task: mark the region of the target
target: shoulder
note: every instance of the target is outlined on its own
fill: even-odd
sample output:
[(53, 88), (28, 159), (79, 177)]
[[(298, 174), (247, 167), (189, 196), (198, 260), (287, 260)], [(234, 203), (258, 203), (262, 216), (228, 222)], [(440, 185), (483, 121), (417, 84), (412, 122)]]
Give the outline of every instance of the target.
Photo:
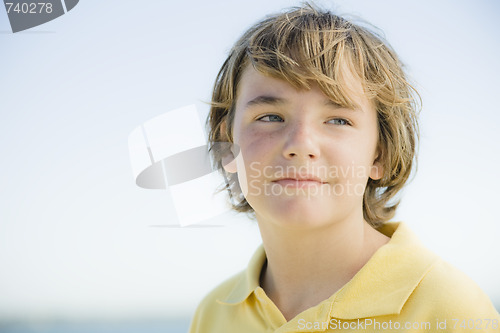
[(483, 318), (498, 319), (499, 315), (489, 298), (474, 281), (461, 271), (441, 258), (431, 250), (424, 246), (405, 223), (387, 223), (379, 229), (385, 235), (392, 234), (391, 241), (382, 247), (384, 270), (391, 276), (392, 294), (406, 294), (406, 299), (404, 304), (403, 311), (430, 318), (434, 317), (438, 319), (443, 317), (471, 319), (483, 317)]
[[(262, 245), (257, 248), (246, 269), (223, 282), (206, 295), (200, 303), (196, 311), (193, 319), (191, 323), (190, 333), (201, 332), (220, 332), (222, 325), (226, 331), (241, 331), (237, 329), (241, 324), (241, 320), (251, 320), (251, 315), (253, 307), (252, 296), (253, 292), (259, 287), (259, 278), (262, 267), (266, 259), (265, 252)], [(228, 327), (233, 327), (234, 329), (228, 330)]]
[(229, 299), (244, 278), (245, 271), (242, 271), (221, 283), (207, 294), (198, 305), (192, 320), (189, 332), (192, 333), (204, 331), (205, 332), (210, 331), (209, 327), (214, 326), (218, 323), (227, 321), (225, 317), (229, 317), (231, 310), (230, 303), (225, 303), (226, 300)]
[(244, 278), (246, 271), (242, 271), (225, 280), (213, 289), (203, 298), (198, 307), (199, 310), (203, 310), (205, 308), (210, 307), (216, 304), (224, 304), (227, 299), (229, 299), (241, 283)]
[(452, 265), (441, 259), (438, 259), (422, 279), (410, 298), (418, 303), (438, 319), (476, 320), (483, 319), (500, 319), (499, 315), (488, 296), (484, 292), (470, 277)]

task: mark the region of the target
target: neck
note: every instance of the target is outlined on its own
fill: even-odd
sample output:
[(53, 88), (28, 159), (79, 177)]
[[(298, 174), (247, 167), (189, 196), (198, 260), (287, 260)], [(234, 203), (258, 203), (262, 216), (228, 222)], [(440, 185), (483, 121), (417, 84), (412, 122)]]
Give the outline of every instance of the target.
[(263, 243), (267, 257), (267, 262), (261, 274), (261, 285), (266, 292), (282, 313), (287, 321), (291, 319), (301, 312), (317, 304), (331, 296), (351, 279), (364, 265), (378, 248), (388, 242), (389, 238), (375, 230), (361, 218), (359, 222), (349, 221), (344, 221), (320, 228), (304, 230), (291, 230), (285, 227), (259, 222)]

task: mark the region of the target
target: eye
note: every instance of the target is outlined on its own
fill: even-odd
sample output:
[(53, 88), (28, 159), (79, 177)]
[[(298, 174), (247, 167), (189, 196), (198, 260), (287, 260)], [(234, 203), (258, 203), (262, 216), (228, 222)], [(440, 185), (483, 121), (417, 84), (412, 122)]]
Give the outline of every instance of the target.
[(348, 120), (341, 118), (335, 118), (330, 120), (327, 122), (336, 125), (344, 126), (346, 125), (350, 125), (350, 122)]
[(281, 122), (285, 121), (281, 117), (277, 115), (272, 114), (270, 115), (266, 115), (259, 118), (256, 120), (267, 122)]

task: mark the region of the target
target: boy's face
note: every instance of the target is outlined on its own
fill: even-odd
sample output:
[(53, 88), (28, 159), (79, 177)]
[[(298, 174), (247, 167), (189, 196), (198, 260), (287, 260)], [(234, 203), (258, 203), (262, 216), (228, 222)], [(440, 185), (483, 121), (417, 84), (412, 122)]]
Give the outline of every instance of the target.
[(360, 83), (345, 69), (344, 73), (351, 97), (360, 106), (354, 110), (340, 107), (334, 103), (314, 84), (310, 90), (298, 90), (284, 81), (266, 76), (248, 66), (242, 76), (238, 90), (233, 128), (234, 142), (241, 150), (240, 158), (225, 167), (228, 172), (238, 172), (238, 178), (247, 200), (254, 210), (259, 223), (275, 223), (283, 226), (318, 227), (352, 218), (362, 218), (362, 200), (368, 178), (380, 179), (384, 173), (381, 164), (377, 161), (378, 125), (377, 114), (372, 104), (365, 96)]

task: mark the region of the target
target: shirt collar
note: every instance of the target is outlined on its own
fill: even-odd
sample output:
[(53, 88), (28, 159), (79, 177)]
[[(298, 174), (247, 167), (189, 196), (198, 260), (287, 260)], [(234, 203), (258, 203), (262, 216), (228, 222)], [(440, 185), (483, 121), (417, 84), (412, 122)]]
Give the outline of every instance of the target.
[(401, 222), (385, 223), (378, 231), (392, 238), (389, 242), (378, 249), (372, 257), (353, 278), (329, 299), (332, 303), (330, 317), (345, 319), (352, 319), (394, 314), (399, 314), (402, 308), (414, 290), (436, 261), (438, 257), (423, 246), (406, 224)]
[[(307, 310), (316, 311), (315, 317), (323, 317), (324, 321), (331, 317), (342, 319), (353, 319), (383, 315), (399, 314), (402, 308), (415, 288), (438, 258), (423, 246), (404, 222), (388, 222), (377, 230), (391, 238), (389, 242), (378, 249), (370, 259), (350, 281), (328, 299), (322, 302), (316, 307)], [(240, 278), (231, 292), (223, 299), (218, 301), (223, 304), (235, 305), (244, 301), (255, 291), (259, 288), (259, 281), (261, 270), (266, 260), (266, 256), (262, 244), (256, 251), (249, 263), (247, 270)]]
[(241, 274), (239, 279), (234, 288), (229, 294), (226, 298), (219, 300), (219, 302), (224, 304), (231, 305), (235, 305), (240, 303), (246, 300), (256, 289), (260, 287), (260, 276), (263, 266), (267, 259), (262, 243), (256, 251), (252, 257), (244, 274)]

